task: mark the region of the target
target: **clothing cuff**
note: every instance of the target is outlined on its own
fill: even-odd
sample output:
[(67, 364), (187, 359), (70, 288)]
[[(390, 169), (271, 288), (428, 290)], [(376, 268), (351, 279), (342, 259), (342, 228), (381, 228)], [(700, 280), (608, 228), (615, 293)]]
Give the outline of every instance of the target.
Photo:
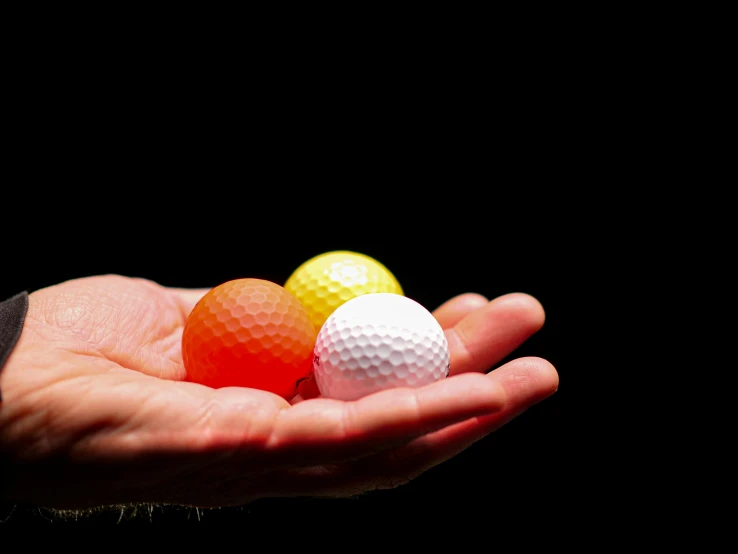
[[(4, 301), (0, 302), (0, 371), (1, 371), (20, 337), (28, 309), (28, 292), (24, 291), (13, 296)], [(2, 395), (0, 390), (0, 401), (2, 401)]]

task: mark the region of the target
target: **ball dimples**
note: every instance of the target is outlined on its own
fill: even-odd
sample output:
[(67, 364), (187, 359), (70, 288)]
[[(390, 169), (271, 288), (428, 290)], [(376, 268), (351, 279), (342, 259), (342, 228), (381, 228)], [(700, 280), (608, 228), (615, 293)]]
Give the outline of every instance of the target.
[(443, 329), (432, 314), (419, 303), (405, 296), (389, 293), (372, 293), (353, 298), (337, 308), (329, 317), (320, 330), (316, 339), (313, 371), (317, 386), (324, 397), (342, 400), (354, 400), (378, 391), (399, 387), (420, 387), (447, 377), (450, 367), (450, 353)]
[(296, 296), (304, 305), (317, 329), (319, 329), (336, 308), (356, 296), (371, 293), (388, 293), (403, 294), (402, 288), (393, 274), (382, 264), (369, 256), (355, 252), (339, 250), (324, 253), (310, 259), (297, 268), (285, 283), (285, 288)]
[(236, 279), (222, 284), (208, 291), (189, 314), (182, 336), (183, 361), (190, 381), (216, 388), (235, 386), (254, 388), (272, 392), (286, 399), (293, 397), (299, 381), (310, 375), (314, 344), (317, 333), (304, 307), (293, 295), (276, 283), (259, 279)]

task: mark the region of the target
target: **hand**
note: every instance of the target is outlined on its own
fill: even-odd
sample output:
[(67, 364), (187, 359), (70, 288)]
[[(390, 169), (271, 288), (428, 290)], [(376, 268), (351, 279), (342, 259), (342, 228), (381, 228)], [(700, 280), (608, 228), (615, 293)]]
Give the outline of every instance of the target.
[(400, 485), (458, 453), (556, 391), (559, 377), (552, 365), (540, 358), (516, 359), (485, 375), (489, 368), (508, 355), (542, 326), (545, 312), (535, 298), (522, 294), (505, 295), (490, 302), (477, 294), (465, 294), (450, 300), (433, 312), (448, 335), (452, 373), (447, 379), (421, 388), (387, 390), (353, 402), (297, 397), (291, 403), (271, 393), (245, 388), (213, 389), (186, 381), (180, 345), (183, 327), (193, 306), (206, 291), (166, 288), (150, 281), (112, 275), (76, 279), (31, 293), (23, 333), (0, 375), (0, 459), (4, 466), (4, 501), (63, 509), (146, 502), (208, 507), (241, 505), (263, 497), (316, 496), (340, 497)]

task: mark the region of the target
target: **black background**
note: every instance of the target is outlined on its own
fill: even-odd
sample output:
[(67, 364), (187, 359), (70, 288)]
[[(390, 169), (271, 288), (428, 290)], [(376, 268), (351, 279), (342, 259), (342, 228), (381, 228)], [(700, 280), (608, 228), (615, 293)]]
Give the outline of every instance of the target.
[(137, 515), (109, 512), (61, 521), (42, 509), (16, 510), (5, 522), (49, 526), (234, 526), (255, 531), (274, 519), (293, 525), (378, 518), (396, 522), (408, 518), (450, 526), (454, 521), (543, 523), (568, 519), (582, 476), (563, 415), (585, 371), (580, 330), (598, 324), (594, 304), (587, 304), (589, 320), (581, 321), (582, 288), (597, 276), (590, 261), (598, 246), (591, 230), (602, 204), (593, 205), (589, 195), (593, 183), (608, 182), (613, 171), (588, 132), (586, 117), (572, 133), (572, 116), (538, 103), (532, 93), (484, 118), (471, 109), (429, 119), (422, 109), (390, 117), (369, 105), (344, 122), (336, 114), (329, 125), (296, 109), (270, 119), (261, 112), (258, 130), (223, 109), (184, 118), (185, 103), (168, 104), (162, 97), (138, 104), (93, 102), (69, 110), (59, 103), (37, 112), (14, 145), (15, 167), (24, 171), (6, 190), (3, 207), (8, 222), (0, 292), (4, 298), (24, 289), (31, 291), (68, 279), (106, 273), (143, 277), (176, 287), (210, 287), (235, 277), (259, 277), (282, 283), (303, 260), (328, 250), (347, 249), (373, 256), (391, 269), (409, 295), (431, 309), (457, 294), (474, 291), (491, 298), (511, 292), (527, 292), (540, 300), (548, 316), (543, 329), (510, 357), (538, 355), (552, 362), (560, 374), (560, 390), (487, 438), (403, 487), (343, 500), (280, 499), (260, 501), (247, 507), (199, 511), (160, 507)]

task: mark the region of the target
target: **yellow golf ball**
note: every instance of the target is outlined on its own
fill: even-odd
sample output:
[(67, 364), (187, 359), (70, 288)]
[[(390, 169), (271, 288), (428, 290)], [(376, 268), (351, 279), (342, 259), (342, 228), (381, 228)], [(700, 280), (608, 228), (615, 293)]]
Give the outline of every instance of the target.
[(393, 274), (381, 263), (366, 255), (349, 251), (332, 251), (314, 257), (300, 265), (288, 279), (284, 287), (302, 302), (318, 331), (334, 310), (347, 301), (357, 296), (370, 293), (392, 293), (404, 295), (402, 288)]

